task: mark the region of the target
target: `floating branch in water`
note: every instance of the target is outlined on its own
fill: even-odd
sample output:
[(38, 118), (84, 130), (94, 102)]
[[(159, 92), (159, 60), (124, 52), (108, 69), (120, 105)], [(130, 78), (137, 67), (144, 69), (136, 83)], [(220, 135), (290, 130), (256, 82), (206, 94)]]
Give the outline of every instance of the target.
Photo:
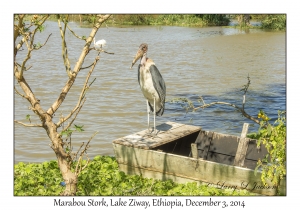
[[(215, 105), (224, 105), (232, 107), (238, 111), (245, 117), (260, 125), (261, 124), (260, 120), (248, 114), (244, 109), (245, 104), (246, 100), (246, 94), (251, 83), (250, 84), (250, 79), (249, 74), (247, 78), (248, 80), (247, 84), (243, 86), (244, 88), (240, 90), (243, 91), (244, 91), (243, 98), (243, 103), (242, 107), (240, 107), (236, 105), (231, 103), (218, 101), (219, 102), (213, 102), (206, 104), (202, 96), (199, 97), (198, 102), (203, 103), (204, 104), (196, 107), (195, 107), (192, 101), (186, 98), (175, 98), (171, 100), (168, 102), (175, 103), (181, 102), (187, 104), (186, 106), (183, 106), (187, 112), (191, 110), (192, 111), (196, 111), (200, 109), (204, 109)], [(268, 121), (265, 121), (265, 125), (262, 127), (266, 127), (268, 123)]]

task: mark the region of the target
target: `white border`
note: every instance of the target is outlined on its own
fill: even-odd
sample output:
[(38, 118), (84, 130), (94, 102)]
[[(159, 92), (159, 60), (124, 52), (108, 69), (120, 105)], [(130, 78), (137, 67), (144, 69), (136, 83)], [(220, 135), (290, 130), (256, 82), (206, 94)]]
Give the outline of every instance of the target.
[[(297, 178), (299, 175), (299, 157), (295, 154), (299, 154), (299, 137), (295, 135), (299, 127), (299, 103), (297, 99), (299, 96), (299, 84), (299, 64), (299, 23), (300, 19), (297, 9), (298, 5), (289, 1), (259, 1), (255, 0), (249, 1), (226, 1), (222, 0), (216, 1), (162, 1), (155, 0), (147, 1), (143, 0), (135, 1), (59, 1), (55, 0), (49, 1), (23, 1), (17, 0), (13, 1), (2, 3), (1, 8), (2, 25), (0, 34), (1, 38), (1, 74), (0, 78), (1, 90), (3, 91), (1, 103), (1, 149), (1, 188), (0, 192), (1, 202), (1, 206), (12, 208), (17, 207), (29, 207), (33, 209), (49, 208), (53, 207), (54, 199), (59, 197), (13, 197), (13, 190), (13, 92), (13, 40), (13, 14), (18, 13), (100, 13), (118, 13), (122, 14), (127, 13), (213, 13), (226, 13), (230, 14), (243, 13), (287, 13), (287, 106), (288, 154), (287, 196), (281, 197), (212, 197), (213, 200), (221, 200), (229, 202), (231, 200), (245, 201), (246, 205), (244, 209), (257, 208), (261, 209), (266, 208), (279, 207), (295, 207), (299, 205), (298, 202), (299, 181)], [(209, 197), (191, 197), (195, 199), (209, 200)], [(149, 200), (153, 197), (135, 197), (139, 199)], [(172, 197), (180, 200), (184, 200), (188, 197)], [(76, 197), (76, 199), (88, 199), (91, 197)], [(74, 207), (64, 207), (69, 209)], [(106, 197), (107, 200), (112, 197)], [(102, 197), (95, 197), (99, 199)]]

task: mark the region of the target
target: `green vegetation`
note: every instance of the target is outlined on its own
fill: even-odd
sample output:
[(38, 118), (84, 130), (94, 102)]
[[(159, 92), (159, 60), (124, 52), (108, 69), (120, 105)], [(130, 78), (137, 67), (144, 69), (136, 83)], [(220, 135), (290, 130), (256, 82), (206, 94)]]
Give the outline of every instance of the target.
[(280, 180), (286, 175), (286, 124), (285, 111), (278, 111), (278, 119), (272, 125), (267, 122), (270, 120), (264, 112), (260, 111), (257, 117), (262, 119), (259, 130), (257, 134), (253, 134), (249, 137), (256, 139), (258, 139), (258, 148), (262, 144), (264, 144), (269, 154), (263, 159), (258, 161), (257, 166), (255, 170), (256, 172), (259, 168), (262, 170), (262, 174), (261, 178), (264, 184), (268, 178), (276, 187), (280, 184)]
[[(115, 26), (120, 25), (163, 25), (186, 26), (197, 26), (201, 27), (206, 26), (220, 26), (227, 25), (230, 21), (227, 15), (221, 14), (203, 14), (205, 15), (197, 14), (119, 14), (115, 15), (112, 15), (106, 24)], [(90, 27), (97, 19), (97, 14), (78, 14), (76, 15), (69, 15), (69, 21), (73, 21), (78, 22), (84, 27)], [(51, 15), (49, 20), (57, 20), (58, 16), (56, 15)], [(33, 15), (28, 15), (26, 19), (31, 20)]]
[[(256, 28), (262, 29), (279, 30), (283, 31), (286, 30), (286, 14), (251, 14), (249, 15), (230, 15), (230, 18), (238, 20), (238, 24), (235, 26), (233, 27), (238, 27), (243, 29)], [(254, 26), (249, 23), (250, 19), (261, 23), (261, 25), (259, 26)]]
[(265, 15), (261, 22), (262, 24), (261, 28), (267, 29), (278, 30), (286, 30), (286, 16), (285, 14), (282, 14), (278, 15)]
[[(159, 14), (161, 15), (153, 14), (125, 14), (123, 15), (114, 15), (108, 20), (107, 24), (118, 25), (165, 25), (188, 26), (201, 26), (199, 27), (205, 26), (224, 25), (228, 25), (230, 20), (224, 15), (206, 15), (184, 14)], [(93, 19), (87, 15), (87, 21), (89, 22)]]
[[(100, 195), (107, 196), (111, 195), (122, 196), (126, 196), (167, 195), (202, 195), (206, 196), (217, 195), (257, 195), (244, 190), (221, 189), (205, 185), (201, 185), (199, 186), (195, 183), (177, 184), (170, 180), (164, 181), (160, 181), (152, 179), (144, 178), (142, 176), (134, 175), (130, 176), (118, 170), (118, 165), (114, 157), (106, 156), (96, 156), (89, 164), (87, 168), (78, 176), (78, 189), (76, 195), (82, 195), (86, 196), (90, 195), (95, 196)], [(21, 162), (15, 165), (14, 170), (14, 195), (18, 196), (59, 195), (64, 191), (64, 185), (62, 177), (56, 161), (48, 161), (50, 162), (38, 163), (32, 163), (26, 164)]]
[[(116, 14), (111, 16), (111, 18), (105, 23), (111, 26), (126, 25), (162, 25), (185, 26), (195, 26), (199, 27), (214, 26), (228, 26), (230, 20), (238, 20), (239, 24), (233, 27), (239, 27), (243, 29), (252, 28), (256, 28), (276, 30), (286, 30), (286, 14), (252, 14), (248, 15), (249, 19), (261, 22), (261, 26), (254, 26), (245, 22), (244, 18), (240, 18), (246, 15), (235, 14), (237, 15), (221, 14)], [(77, 14), (75, 15), (69, 15), (69, 20), (72, 21), (80, 22), (82, 27), (91, 27), (97, 18), (96, 14)], [(49, 20), (57, 20), (57, 15), (51, 15)], [(28, 15), (27, 19), (30, 20), (33, 15)]]

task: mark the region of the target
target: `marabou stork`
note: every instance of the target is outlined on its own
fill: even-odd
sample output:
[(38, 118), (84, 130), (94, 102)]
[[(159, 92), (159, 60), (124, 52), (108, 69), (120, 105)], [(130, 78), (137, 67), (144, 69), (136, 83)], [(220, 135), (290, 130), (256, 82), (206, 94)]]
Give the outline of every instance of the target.
[(154, 115), (154, 133), (156, 136), (155, 115), (162, 116), (164, 111), (166, 92), (166, 88), (164, 80), (152, 59), (148, 58), (147, 57), (148, 46), (146, 43), (142, 43), (139, 47), (135, 57), (132, 62), (131, 68), (140, 57), (140, 63), (138, 67), (138, 80), (141, 90), (143, 94), (146, 99), (148, 118), (148, 130), (150, 130), (150, 121), (149, 123), (150, 108)]

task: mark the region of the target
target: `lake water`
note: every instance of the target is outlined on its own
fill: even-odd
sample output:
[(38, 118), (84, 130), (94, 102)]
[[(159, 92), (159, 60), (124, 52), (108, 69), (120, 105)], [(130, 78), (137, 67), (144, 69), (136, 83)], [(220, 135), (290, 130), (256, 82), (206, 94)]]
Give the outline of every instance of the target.
[[(107, 50), (115, 55), (101, 54), (100, 60), (90, 80), (96, 79), (87, 95), (87, 100), (76, 121), (75, 125), (84, 125), (84, 132), (72, 134), (74, 151), (83, 141), (87, 141), (97, 130), (97, 134), (92, 141), (88, 153), (91, 158), (97, 155), (113, 155), (112, 140), (146, 129), (147, 123), (146, 102), (140, 90), (137, 78), (137, 64), (130, 70), (132, 60), (140, 44), (144, 42), (148, 44), (148, 57), (153, 59), (165, 80), (167, 88), (167, 100), (179, 97), (186, 97), (193, 101), (196, 105), (200, 105), (198, 99), (201, 95), (206, 103), (221, 101), (233, 103), (241, 106), (244, 93), (240, 91), (247, 82), (247, 76), (250, 75), (251, 83), (246, 98), (245, 110), (251, 115), (257, 115), (259, 109), (263, 109), (271, 119), (277, 119), (277, 110), (286, 110), (286, 32), (275, 32), (252, 29), (245, 31), (233, 28), (213, 27), (202, 28), (162, 26), (143, 26), (139, 27), (104, 27), (99, 30), (96, 36), (96, 40), (103, 39), (107, 41)], [(43, 108), (47, 110), (56, 99), (67, 80), (67, 77), (61, 54), (61, 40), (57, 22), (47, 22), (45, 31), (36, 37), (37, 42), (43, 43), (48, 35), (52, 33), (47, 45), (32, 54), (31, 59), (27, 64), (33, 67), (23, 75), (40, 101)], [(164, 116), (155, 118), (157, 125), (169, 121), (173, 121), (200, 126), (205, 130), (209, 130), (227, 134), (240, 135), (244, 122), (250, 123), (249, 132), (256, 132), (259, 127), (229, 106), (218, 105), (195, 112), (186, 112), (180, 103), (174, 103), (166, 102)], [(15, 162), (38, 162), (57, 159), (49, 145), (50, 141), (43, 128), (27, 128), (15, 123), (14, 130), (14, 150)], [(65, 101), (55, 115), (54, 121), (57, 122), (61, 113), (65, 116), (71, 111), (77, 102), (88, 69), (81, 71)], [(39, 123), (39, 119), (28, 109), (28, 102), (15, 94), (14, 105), (15, 120), (27, 122), (26, 115), (30, 113), (32, 123)], [(84, 45), (84, 41), (74, 38), (72, 34), (67, 33), (67, 42), (70, 61), (73, 69)], [(80, 36), (88, 36), (91, 29), (79, 27), (76, 23), (70, 23), (71, 28)], [(97, 53), (92, 51), (85, 61), (84, 66), (91, 65)], [(17, 61), (21, 62), (26, 50), (18, 52)]]

